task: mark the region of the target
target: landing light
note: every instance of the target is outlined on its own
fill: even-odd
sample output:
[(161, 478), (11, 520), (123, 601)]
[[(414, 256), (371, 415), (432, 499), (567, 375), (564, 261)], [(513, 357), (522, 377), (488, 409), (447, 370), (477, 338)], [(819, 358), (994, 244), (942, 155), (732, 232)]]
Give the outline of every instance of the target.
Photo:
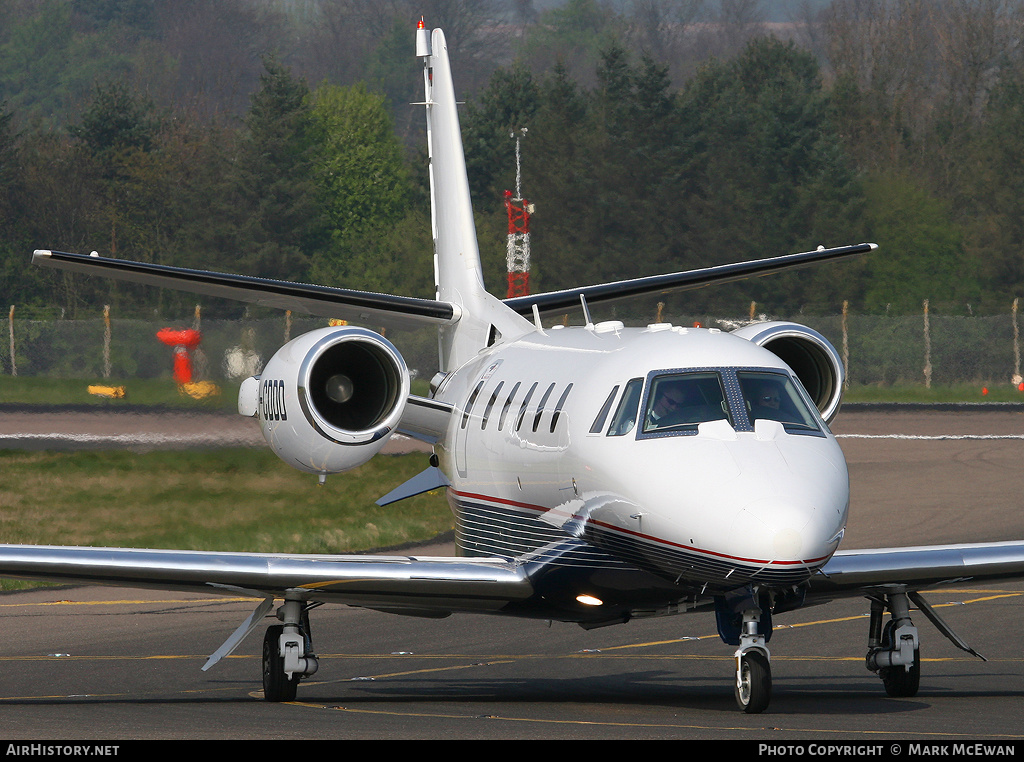
[(580, 604), (591, 606), (598, 606), (603, 605), (603, 601), (593, 596), (585, 594), (581, 594), (576, 597), (576, 599)]

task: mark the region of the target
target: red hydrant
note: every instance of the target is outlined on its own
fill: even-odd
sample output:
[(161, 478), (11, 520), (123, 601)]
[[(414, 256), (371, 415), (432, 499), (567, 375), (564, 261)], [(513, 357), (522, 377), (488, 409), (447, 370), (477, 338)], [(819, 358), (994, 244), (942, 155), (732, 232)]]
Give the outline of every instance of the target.
[(163, 343), (174, 348), (174, 356), (173, 377), (179, 385), (187, 384), (192, 382), (192, 365), (190, 353), (201, 341), (201, 333), (191, 329), (180, 329), (164, 328), (157, 332), (156, 336)]

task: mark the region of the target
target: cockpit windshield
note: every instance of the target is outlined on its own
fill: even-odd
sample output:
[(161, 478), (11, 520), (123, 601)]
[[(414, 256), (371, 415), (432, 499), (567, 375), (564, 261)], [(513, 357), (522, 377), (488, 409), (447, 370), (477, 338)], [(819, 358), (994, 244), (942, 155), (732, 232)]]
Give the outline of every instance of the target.
[(757, 419), (766, 419), (781, 422), (787, 431), (819, 431), (819, 425), (816, 417), (809, 408), (793, 381), (787, 376), (779, 373), (748, 371), (739, 371), (737, 375), (749, 418), (752, 426)]
[[(735, 431), (753, 431), (757, 420), (772, 420), (781, 424), (787, 433), (823, 435), (823, 424), (799, 384), (788, 373), (770, 369), (744, 369), (723, 367), (690, 370), (656, 371), (648, 375), (637, 438), (698, 434), (700, 424), (725, 420)], [(620, 436), (633, 429), (639, 393), (639, 379), (631, 380), (607, 435)]]
[(720, 376), (717, 372), (696, 372), (658, 376), (653, 379), (644, 422), (643, 432), (696, 431), (698, 424), (716, 420), (731, 420)]

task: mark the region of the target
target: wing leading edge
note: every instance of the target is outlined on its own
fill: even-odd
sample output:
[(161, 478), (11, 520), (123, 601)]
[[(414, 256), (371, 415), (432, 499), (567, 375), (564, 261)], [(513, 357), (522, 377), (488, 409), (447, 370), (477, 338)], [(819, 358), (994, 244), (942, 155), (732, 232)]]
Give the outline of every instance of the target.
[(687, 271), (632, 279), (507, 299), (503, 302), (519, 314), (528, 315), (535, 304), (540, 312), (579, 308), (581, 295), (590, 304), (597, 304), (649, 294), (665, 294), (701, 288), (706, 286), (756, 277), (824, 262), (841, 260), (870, 252), (878, 248), (873, 242), (818, 250)]
[(863, 595), (887, 589), (919, 590), (933, 585), (971, 580), (995, 580), (1024, 577), (1024, 540), (990, 543), (908, 547), (838, 551), (811, 581), (808, 598), (830, 598)]
[(297, 555), (60, 546), (0, 545), (0, 577), (211, 593), (310, 600), (442, 616), (455, 611), (496, 611), (513, 602), (524, 600), (534, 593), (523, 566), (501, 558), (482, 559), (400, 556)]

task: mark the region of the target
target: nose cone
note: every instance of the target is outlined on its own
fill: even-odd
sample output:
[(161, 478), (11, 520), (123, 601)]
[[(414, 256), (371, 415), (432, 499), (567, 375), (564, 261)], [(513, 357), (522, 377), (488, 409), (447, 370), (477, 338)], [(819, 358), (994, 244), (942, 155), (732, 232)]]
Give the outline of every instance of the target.
[(826, 435), (791, 435), (779, 429), (776, 439), (767, 440), (746, 432), (715, 436), (703, 431), (699, 435), (658, 439), (642, 451), (636, 447), (628, 463), (609, 466), (608, 473), (625, 474), (618, 483), (629, 486), (610, 493), (629, 497), (600, 515), (592, 513), (590, 518), (622, 530), (608, 547), (616, 553), (627, 547), (633, 555), (623, 556), (643, 566), (659, 569), (667, 576), (731, 588), (750, 582), (782, 586), (801, 583), (823, 565), (837, 549), (846, 518), (849, 500), (848, 474), (842, 452), (834, 439)]
[(766, 561), (776, 565), (809, 565), (820, 566), (836, 549), (845, 518), (845, 501), (839, 505), (840, 496), (819, 496), (814, 500), (798, 494), (771, 496), (753, 500), (737, 512), (733, 525), (734, 537), (745, 538), (749, 557)]
[(745, 572), (752, 572), (751, 579), (770, 584), (794, 582), (805, 578), (823, 565), (837, 549), (846, 522), (849, 499), (848, 474), (840, 450), (834, 441), (818, 437), (789, 436), (773, 442), (751, 441), (737, 457), (742, 475), (728, 492), (728, 503), (722, 505), (723, 527), (728, 527), (729, 543)]

